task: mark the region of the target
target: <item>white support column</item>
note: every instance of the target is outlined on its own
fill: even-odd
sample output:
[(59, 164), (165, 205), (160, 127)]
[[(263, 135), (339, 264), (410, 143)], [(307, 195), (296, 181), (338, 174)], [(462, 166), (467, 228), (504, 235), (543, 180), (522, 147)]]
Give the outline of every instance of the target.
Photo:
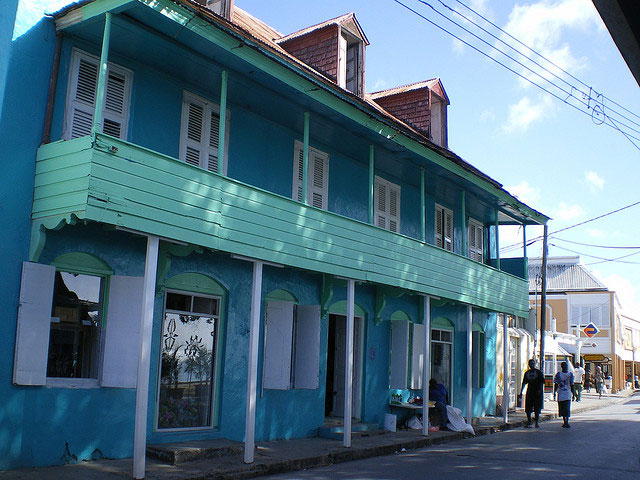
[(352, 278), (347, 280), (347, 317), (346, 321), (345, 378), (345, 392), (344, 415), (344, 434), (343, 443), (345, 447), (351, 447), (351, 432), (353, 379), (354, 324), (355, 282)]
[(134, 426), (133, 471), (134, 479), (143, 479), (145, 475), (145, 462), (147, 419), (147, 409), (149, 398), (150, 354), (157, 270), (159, 239), (154, 236), (148, 236), (146, 253), (142, 313), (142, 319), (136, 390), (136, 404)]
[(253, 264), (253, 274), (250, 321), (248, 360), (248, 369), (246, 403), (245, 430), (244, 453), (244, 462), (249, 464), (254, 462), (255, 442), (255, 419), (257, 395), (258, 348), (259, 344), (260, 316), (263, 262), (256, 260)]
[(510, 346), (508, 330), (508, 315), (503, 312), (503, 360), (504, 364), (503, 373), (503, 421), (506, 425), (508, 421), (508, 410), (510, 401), (509, 392), (509, 385), (510, 381), (509, 374), (510, 374), (509, 353)]
[(472, 306), (468, 304), (467, 309), (467, 380), (467, 416), (466, 420), (470, 426), (472, 422), (472, 389), (473, 385), (472, 381), (473, 379), (472, 364), (473, 366), (472, 357), (473, 353), (472, 338)]
[(423, 312), (424, 336), (424, 356), (422, 378), (422, 382), (423, 390), (422, 394), (423, 402), (423, 407), (422, 411), (423, 423), (422, 433), (424, 436), (428, 436), (429, 409), (428, 403), (429, 397), (429, 384), (431, 368), (430, 343), (431, 322), (430, 303), (430, 297), (426, 296), (423, 299)]

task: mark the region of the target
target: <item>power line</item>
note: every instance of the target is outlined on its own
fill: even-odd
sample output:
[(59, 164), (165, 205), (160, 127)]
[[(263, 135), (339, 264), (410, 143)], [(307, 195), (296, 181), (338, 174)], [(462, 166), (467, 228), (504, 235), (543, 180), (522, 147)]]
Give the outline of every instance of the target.
[[(475, 10), (464, 3), (460, 0), (455, 0), (461, 5), (492, 26), (506, 35), (510, 38), (547, 62), (555, 68), (559, 70), (582, 85), (590, 91), (589, 95), (591, 98), (591, 92), (595, 90), (590, 86), (558, 65), (512, 35)], [(639, 119), (640, 119), (640, 115), (635, 113), (606, 96), (595, 91), (596, 97), (600, 96), (604, 99), (608, 100), (612, 103)]]
[[(439, 29), (518, 76), (528, 82), (555, 98), (561, 101), (582, 113), (589, 116), (600, 124), (604, 124), (621, 132), (630, 142), (636, 149), (640, 150), (640, 144), (636, 144), (633, 140), (636, 140), (640, 142), (640, 138), (634, 136), (622, 131), (618, 125), (609, 117), (604, 114), (603, 108), (590, 107), (590, 105), (583, 100), (581, 101), (572, 95), (572, 91), (568, 92), (548, 79), (539, 74), (501, 50), (459, 24), (450, 18), (438, 11), (431, 5), (427, 2), (423, 0), (417, 0), (425, 5), (429, 6), (433, 11), (458, 27), (504, 55), (541, 78), (548, 82), (556, 88), (567, 94), (567, 98), (562, 98), (536, 82), (493, 57), (445, 28), (399, 0), (392, 0), (396, 3), (400, 5), (422, 19)], [(593, 109), (590, 113), (573, 104), (568, 102), (569, 97), (577, 100), (583, 104), (589, 109)], [(633, 131), (638, 131), (621, 122), (618, 122), (623, 126)], [(603, 120), (598, 119), (601, 115)]]
[[(586, 220), (570, 226), (555, 231), (548, 234), (548, 238), (558, 233), (583, 225), (619, 212), (635, 206), (640, 205), (640, 201), (633, 203), (617, 209), (595, 217)], [(516, 248), (522, 248), (524, 242), (517, 242), (519, 243), (512, 244), (500, 249), (502, 251), (508, 252)], [(543, 239), (543, 236), (539, 236), (534, 238), (527, 241), (527, 247)]]
[(573, 253), (583, 256), (596, 259), (602, 261), (600, 262), (590, 263), (592, 264), (596, 264), (608, 262), (615, 262), (629, 264), (640, 264), (640, 262), (636, 262), (620, 261), (623, 259), (632, 256), (640, 254), (640, 252), (634, 252), (629, 254), (614, 258), (605, 258), (597, 256), (587, 254), (554, 244), (548, 244), (551, 246)]
[(554, 240), (559, 241), (565, 242), (578, 245), (596, 248), (617, 249), (640, 249), (640, 246), (615, 246), (601, 245), (584, 243), (563, 239), (558, 237), (554, 237)]

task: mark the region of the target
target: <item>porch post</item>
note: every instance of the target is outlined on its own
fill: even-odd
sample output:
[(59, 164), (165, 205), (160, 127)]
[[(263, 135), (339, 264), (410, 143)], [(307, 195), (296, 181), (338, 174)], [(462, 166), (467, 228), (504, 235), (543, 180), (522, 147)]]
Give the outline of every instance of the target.
[(100, 61), (98, 73), (98, 80), (94, 110), (93, 124), (91, 132), (92, 136), (101, 131), (101, 124), (103, 107), (106, 84), (107, 79), (108, 57), (112, 16), (111, 12), (106, 12)]
[(528, 269), (527, 248), (527, 247), (526, 225), (522, 224), (523, 230), (523, 256), (524, 262), (523, 260), (524, 265), (523, 278), (528, 279)]
[(468, 251), (467, 247), (468, 241), (467, 225), (466, 216), (466, 192), (462, 190), (461, 195), (461, 226), (462, 238), (461, 247), (462, 251), (460, 253), (464, 256), (468, 256)]
[(420, 209), (421, 215), (421, 238), (422, 242), (426, 242), (426, 210), (425, 187), (425, 173), (424, 169), (421, 169), (421, 211)]
[(368, 187), (369, 199), (368, 204), (369, 218), (369, 222), (372, 226), (375, 224), (374, 213), (374, 187), (375, 175), (374, 146), (370, 144), (369, 153), (369, 183)]
[(143, 479), (145, 475), (145, 461), (147, 418), (147, 409), (149, 398), (150, 354), (155, 294), (159, 241), (158, 236), (147, 236), (147, 244), (145, 266), (141, 329), (136, 388), (136, 404), (134, 424), (133, 473), (134, 479)]
[(499, 227), (498, 214), (498, 210), (496, 210), (495, 213), (495, 247), (496, 263), (496, 267), (499, 271), (501, 268), (500, 262), (499, 241)]
[(258, 352), (260, 320), (260, 310), (262, 286), (262, 280), (263, 262), (255, 260), (253, 264), (253, 274), (250, 321), (248, 360), (248, 367), (245, 426), (244, 457), (244, 463), (253, 463), (254, 459), (255, 441), (255, 420), (257, 388)]
[(428, 437), (429, 403), (428, 405), (429, 395), (429, 384), (431, 368), (430, 353), (431, 322), (430, 303), (430, 296), (423, 296), (423, 323), (425, 332), (424, 335), (424, 354), (422, 382), (423, 392), (422, 390), (423, 406), (422, 413), (423, 423), (422, 434)]
[(221, 75), (221, 84), (219, 112), (219, 124), (218, 147), (218, 151), (217, 174), (224, 175), (224, 168), (226, 133), (226, 121), (227, 99), (228, 71), (224, 70)]
[(467, 423), (471, 426), (472, 418), (472, 389), (473, 385), (472, 358), (473, 353), (472, 338), (472, 306), (468, 304), (467, 309), (467, 383), (467, 419)]
[(309, 112), (304, 112), (304, 120), (303, 143), (303, 162), (302, 195), (302, 201), (304, 204), (308, 204), (307, 189), (308, 176), (309, 164), (309, 124), (310, 116)]
[(508, 387), (510, 380), (509, 376), (510, 372), (509, 357), (509, 352), (510, 346), (508, 330), (508, 317), (506, 313), (503, 313), (503, 360), (504, 364), (503, 369), (503, 381), (504, 385), (503, 390), (503, 421), (506, 425), (508, 421), (508, 411), (510, 400)]
[(355, 282), (352, 278), (347, 280), (347, 319), (346, 323), (345, 376), (345, 392), (344, 415), (344, 432), (343, 445), (346, 447), (351, 447), (351, 431), (352, 409), (352, 386), (353, 372), (354, 328), (354, 310)]

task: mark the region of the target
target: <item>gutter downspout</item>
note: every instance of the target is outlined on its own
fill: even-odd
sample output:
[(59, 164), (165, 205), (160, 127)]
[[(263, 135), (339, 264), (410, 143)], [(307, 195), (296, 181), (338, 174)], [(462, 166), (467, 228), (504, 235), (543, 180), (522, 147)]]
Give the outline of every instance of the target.
[(48, 96), (45, 114), (45, 118), (43, 130), (43, 134), (41, 143), (46, 144), (50, 143), (51, 130), (53, 111), (55, 100), (55, 94), (57, 87), (57, 82), (59, 70), (62, 44), (62, 36), (60, 33), (56, 33), (56, 45), (51, 75), (50, 79)]

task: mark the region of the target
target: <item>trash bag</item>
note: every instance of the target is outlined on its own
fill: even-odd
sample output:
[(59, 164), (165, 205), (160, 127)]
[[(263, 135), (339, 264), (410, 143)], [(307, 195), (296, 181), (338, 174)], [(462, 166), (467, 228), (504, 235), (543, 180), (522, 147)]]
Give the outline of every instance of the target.
[(417, 430), (421, 430), (423, 427), (422, 421), (416, 416), (415, 415), (408, 419), (407, 423), (407, 427), (411, 429)]
[(447, 425), (448, 428), (454, 431), (465, 432), (475, 435), (475, 433), (472, 426), (466, 423), (460, 409), (447, 405), (447, 414), (449, 422)]

